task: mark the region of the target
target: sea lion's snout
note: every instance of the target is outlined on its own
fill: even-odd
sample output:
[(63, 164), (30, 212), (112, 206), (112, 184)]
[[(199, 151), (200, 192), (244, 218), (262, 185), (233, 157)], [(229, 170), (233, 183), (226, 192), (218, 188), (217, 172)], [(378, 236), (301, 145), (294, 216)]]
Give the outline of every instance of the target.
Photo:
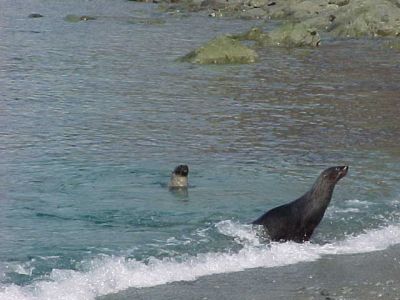
[(330, 182), (335, 184), (342, 178), (347, 174), (349, 167), (347, 166), (335, 166), (337, 167), (333, 167), (326, 169), (321, 175), (323, 176), (321, 177), (330, 181)]
[(338, 180), (342, 178), (347, 174), (349, 167), (347, 166), (339, 166), (341, 167), (336, 167), (337, 173), (337, 180)]
[(176, 167), (173, 173), (177, 175), (187, 177), (189, 172), (189, 169), (187, 165), (180, 165)]

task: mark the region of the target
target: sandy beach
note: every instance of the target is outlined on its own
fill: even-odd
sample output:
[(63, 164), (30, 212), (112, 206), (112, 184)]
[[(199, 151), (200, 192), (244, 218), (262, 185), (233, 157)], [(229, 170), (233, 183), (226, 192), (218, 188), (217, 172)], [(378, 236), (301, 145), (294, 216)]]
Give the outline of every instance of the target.
[(350, 255), (327, 256), (314, 262), (302, 263), (283, 267), (250, 269), (242, 272), (215, 275), (203, 277), (193, 282), (176, 282), (151, 288), (129, 289), (119, 293), (98, 298), (102, 300), (112, 300), (135, 299), (145, 300), (150, 299), (154, 300), (161, 299), (200, 299), (204, 300), (241, 299), (257, 300), (266, 299), (392, 299), (400, 299), (400, 246), (394, 246), (385, 250), (362, 254)]

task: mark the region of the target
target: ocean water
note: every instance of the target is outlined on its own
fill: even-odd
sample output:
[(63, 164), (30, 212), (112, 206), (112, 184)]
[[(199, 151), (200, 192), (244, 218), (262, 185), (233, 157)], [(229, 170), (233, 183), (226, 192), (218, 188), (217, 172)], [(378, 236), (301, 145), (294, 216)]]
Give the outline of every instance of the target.
[[(149, 287), (177, 281), (191, 281), (202, 276), (260, 267), (269, 268), (317, 260), (329, 255), (355, 254), (383, 250), (400, 243), (400, 83), (400, 53), (386, 47), (384, 42), (372, 39), (337, 41), (326, 39), (318, 49), (259, 49), (260, 61), (251, 65), (199, 66), (177, 62), (178, 58), (216, 35), (244, 31), (255, 25), (270, 26), (261, 21), (214, 19), (202, 14), (163, 12), (153, 5), (124, 1), (92, 1), (4, 0), (0, 5), (0, 300), (93, 299), (132, 287)], [(310, 243), (266, 243), (249, 223), (270, 208), (292, 200), (306, 192), (323, 169), (344, 163), (350, 166), (349, 174), (337, 184), (331, 204)], [(166, 187), (173, 167), (182, 163), (188, 164), (190, 186), (187, 193), (169, 191)], [(68, 15), (88, 15), (97, 17), (93, 21), (70, 22)], [(41, 13), (44, 18), (28, 19), (29, 13)]]

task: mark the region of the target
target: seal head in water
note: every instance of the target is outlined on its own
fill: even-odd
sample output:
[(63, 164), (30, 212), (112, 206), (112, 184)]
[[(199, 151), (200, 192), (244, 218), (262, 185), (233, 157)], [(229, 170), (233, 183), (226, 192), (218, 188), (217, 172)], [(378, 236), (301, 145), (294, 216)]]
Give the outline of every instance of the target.
[(171, 175), (170, 183), (169, 184), (169, 188), (187, 188), (188, 184), (188, 177), (189, 169), (187, 165), (178, 165), (174, 170)]
[(348, 166), (339, 166), (326, 169), (321, 173), (309, 191), (299, 198), (289, 203), (271, 209), (252, 223), (258, 225), (263, 225), (267, 233), (272, 241), (286, 241), (291, 240), (297, 242), (303, 242), (309, 240), (314, 230), (320, 222), (331, 200), (334, 188), (337, 182), (347, 174), (348, 170)]

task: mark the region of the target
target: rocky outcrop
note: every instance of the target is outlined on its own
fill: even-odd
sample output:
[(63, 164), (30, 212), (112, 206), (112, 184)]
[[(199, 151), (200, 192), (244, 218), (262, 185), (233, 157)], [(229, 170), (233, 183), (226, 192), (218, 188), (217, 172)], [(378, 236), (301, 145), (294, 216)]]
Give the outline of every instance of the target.
[(266, 33), (262, 29), (257, 27), (253, 28), (249, 31), (243, 34), (234, 36), (236, 39), (243, 40), (247, 40), (254, 41), (256, 45), (260, 47), (273, 46), (277, 46), (290, 48), (297, 47), (315, 47), (319, 46), (320, 42), (320, 37), (316, 29), (301, 23), (288, 23), (280, 26), (270, 32)]
[[(321, 35), (331, 35), (339, 37), (349, 37), (354, 38), (368, 36), (396, 36), (400, 35), (400, 0), (280, 0), (176, 0), (173, 5), (184, 10), (186, 6), (193, 10), (208, 10), (210, 16), (218, 17), (221, 16), (229, 16), (254, 19), (270, 19), (281, 20), (286, 23), (299, 24), (304, 25), (295, 25), (291, 28), (281, 29), (287, 31), (293, 31), (289, 36), (289, 40), (296, 40), (298, 35), (302, 41), (307, 36), (300, 34), (303, 28), (316, 28)], [(277, 32), (278, 36), (282, 35), (282, 32)], [(305, 44), (312, 44), (314, 40)]]
[(304, 47), (306, 46), (315, 47), (319, 46), (320, 42), (320, 38), (319, 34), (316, 29), (305, 24), (301, 23), (288, 23), (290, 24), (285, 24), (270, 32), (269, 35), (272, 44), (277, 46), (294, 47)]
[[(223, 36), (212, 40), (203, 46), (185, 56), (182, 60), (194, 63), (205, 64), (251, 63), (256, 61), (257, 55), (253, 50), (243, 45), (240, 41), (253, 41), (255, 46), (262, 47), (272, 46), (285, 47), (317, 47), (321, 40), (320, 34), (331, 35), (339, 37), (393, 36), (400, 36), (400, 0), (276, 0), (231, 0), (227, 1), (219, 0), (203, 0), (202, 4), (206, 1), (216, 7), (227, 10), (227, 6), (238, 8), (242, 5), (249, 7), (256, 17), (281, 18), (289, 20), (269, 32), (265, 32), (260, 28), (254, 28), (242, 34), (229, 36)], [(243, 16), (243, 9), (238, 16)], [(252, 17), (251, 13), (246, 16)], [(397, 44), (393, 43), (395, 49)]]
[(257, 55), (255, 51), (243, 45), (240, 41), (253, 41), (256, 47), (278, 46), (283, 47), (305, 47), (303, 46), (315, 47), (319, 45), (320, 41), (319, 34), (314, 30), (302, 24), (286, 24), (268, 33), (263, 32), (260, 28), (253, 28), (244, 34), (228, 36), (221, 36), (210, 41), (203, 46), (191, 52), (179, 60), (193, 63), (204, 64), (221, 64), (244, 63), (252, 63), (256, 61)]
[(191, 52), (179, 60), (192, 63), (201, 64), (233, 64), (254, 63), (257, 59), (257, 55), (255, 51), (245, 46), (238, 40), (228, 36), (223, 36), (214, 39), (197, 49)]
[(270, 11), (272, 17), (289, 19), (293, 22), (298, 22), (317, 29), (321, 32), (325, 32), (338, 37), (348, 37), (355, 38), (369, 36), (398, 36), (400, 33), (400, 1), (396, 0), (311, 0), (301, 1), (289, 0), (286, 5), (282, 4), (278, 5), (275, 11)]
[(337, 36), (344, 37), (382, 36), (396, 36), (400, 35), (400, 7), (393, 2), (389, 1), (351, 0), (348, 4), (338, 9), (337, 11), (335, 20), (328, 26), (327, 31)]

